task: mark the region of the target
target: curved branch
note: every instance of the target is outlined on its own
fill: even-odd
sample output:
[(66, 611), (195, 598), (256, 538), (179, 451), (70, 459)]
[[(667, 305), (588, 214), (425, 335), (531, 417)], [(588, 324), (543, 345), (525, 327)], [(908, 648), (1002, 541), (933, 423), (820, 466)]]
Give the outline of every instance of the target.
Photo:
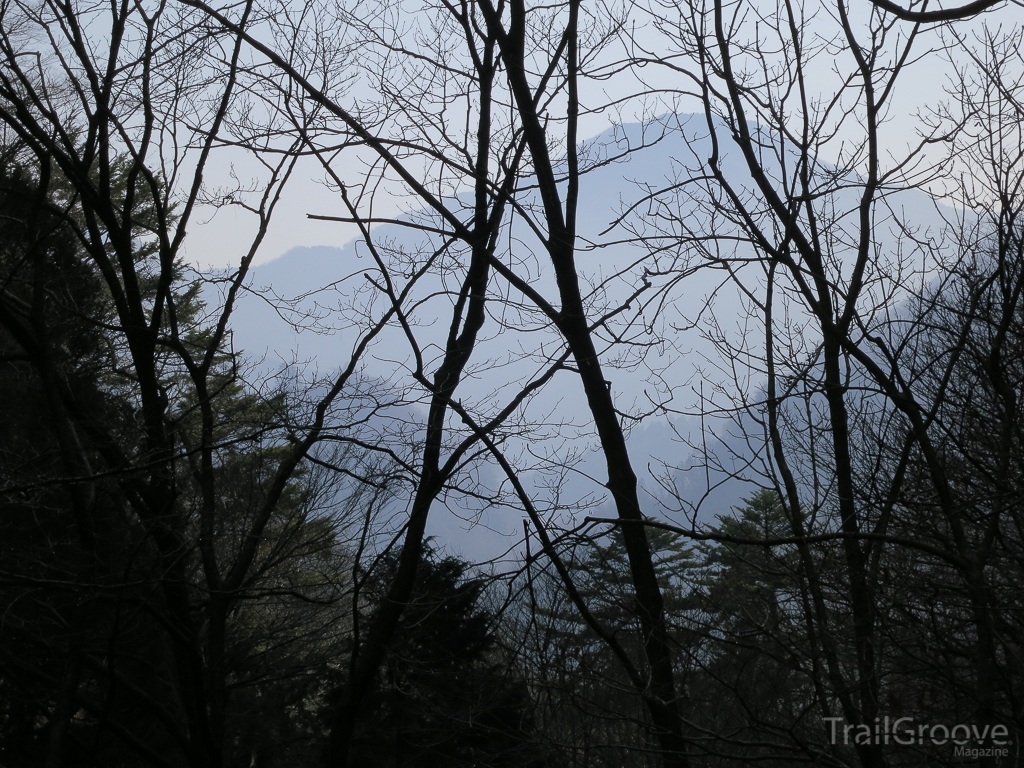
[(873, 5), (903, 20), (918, 23), (940, 22), (965, 19), (984, 12), (998, 5), (1003, 0), (976, 0), (958, 8), (941, 9), (930, 11), (917, 11), (906, 9), (889, 0), (869, 0)]

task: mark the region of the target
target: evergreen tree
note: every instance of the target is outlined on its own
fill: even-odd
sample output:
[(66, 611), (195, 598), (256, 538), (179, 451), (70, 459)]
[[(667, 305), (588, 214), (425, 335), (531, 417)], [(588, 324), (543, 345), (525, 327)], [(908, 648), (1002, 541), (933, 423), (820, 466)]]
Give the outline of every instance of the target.
[[(404, 609), (399, 629), (386, 654), (377, 685), (363, 713), (353, 748), (353, 764), (376, 768), (491, 767), (540, 768), (549, 764), (544, 750), (535, 743), (531, 701), (526, 683), (512, 678), (504, 667), (495, 645), (496, 618), (481, 603), (486, 581), (469, 575), (469, 563), (428, 549), (420, 566), (414, 598)], [(389, 556), (367, 583), (368, 600), (379, 601), (396, 564)]]
[[(236, 355), (219, 352), (205, 381), (212, 426), (205, 439), (216, 444), (209, 465), (201, 461), (202, 415), (196, 391), (171, 344), (156, 347), (154, 364), (174, 453), (164, 464), (150, 461), (142, 411), (121, 326), (111, 304), (109, 289), (83, 244), (74, 191), (19, 162), (12, 151), (0, 165), (0, 486), (0, 763), (9, 767), (80, 766), (195, 765), (188, 743), (200, 737), (180, 669), (183, 658), (196, 665), (203, 696), (224, 689), (218, 718), (224, 731), (224, 765), (312, 765), (318, 758), (316, 711), (329, 662), (340, 655), (347, 622), (340, 604), (348, 562), (329, 517), (318, 512), (313, 474), (299, 467), (279, 496), (241, 588), (233, 592), (220, 630), (211, 623), (211, 586), (203, 566), (204, 549), (229, 565), (246, 544), (287, 447), (279, 426), (288, 404), (284, 394), (260, 398), (238, 383)], [(198, 284), (186, 285), (176, 268), (171, 292), (177, 334), (169, 339), (200, 351), (211, 344)], [(151, 302), (158, 283), (157, 254), (145, 234), (151, 225), (145, 194), (138, 197), (137, 273), (142, 302)], [(169, 472), (173, 494), (161, 519), (142, 496), (148, 471)], [(205, 531), (198, 517), (204, 503), (213, 507), (212, 527)], [(165, 585), (184, 599), (173, 607)], [(348, 503), (364, 503), (357, 489)], [(180, 617), (195, 629), (189, 638)], [(349, 490), (340, 486), (330, 501)]]

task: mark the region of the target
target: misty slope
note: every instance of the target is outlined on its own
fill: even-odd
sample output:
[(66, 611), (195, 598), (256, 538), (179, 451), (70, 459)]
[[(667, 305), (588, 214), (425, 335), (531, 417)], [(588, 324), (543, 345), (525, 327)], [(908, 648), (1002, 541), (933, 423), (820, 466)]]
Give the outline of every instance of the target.
[[(734, 280), (758, 282), (757, 264), (726, 271), (722, 262), (693, 268), (712, 257), (744, 260), (753, 254), (749, 246), (729, 239), (726, 252), (709, 235), (728, 235), (707, 208), (707, 192), (699, 185), (681, 183), (700, 174), (712, 149), (703, 115), (665, 119), (684, 127), (681, 131), (664, 131), (661, 127), (621, 126), (586, 142), (593, 168), (580, 185), (578, 266), (596, 305), (616, 306), (647, 279), (657, 300), (637, 303), (617, 330), (637, 342), (606, 372), (620, 410), (640, 416), (666, 404), (672, 416), (652, 415), (632, 428), (630, 442), (638, 471), (691, 465), (693, 452), (679, 437), (717, 448), (723, 465), (716, 471), (668, 472), (679, 491), (693, 504), (718, 483), (726, 483), (708, 498), (701, 517), (723, 513), (751, 488), (726, 477), (752, 456), (740, 423), (706, 419), (707, 441), (698, 436), (702, 421), (693, 415), (702, 397), (724, 387), (737, 386), (735, 360), (719, 351), (712, 339), (745, 337), (752, 322)], [(263, 358), (263, 370), (298, 364), (305, 376), (328, 375), (349, 357), (360, 313), (369, 309), (364, 274), (375, 267), (363, 242), (294, 249), (256, 269), (233, 321), (235, 344), (253, 358)], [(495, 300), (461, 396), (486, 414), (554, 349), (555, 338)], [(546, 456), (582, 452), (581, 464), (564, 481), (564, 498), (601, 498), (602, 489), (584, 476), (601, 477), (604, 470), (589, 452), (590, 434), (584, 398), (575, 377), (565, 375), (529, 403), (522, 418), (554, 426), (546, 430), (549, 442), (519, 446), (524, 463), (537, 468)], [(933, 233), (944, 227), (942, 212), (927, 194), (913, 190), (894, 193), (876, 225), (876, 239), (896, 243), (909, 227), (918, 233)], [(455, 270), (424, 280), (416, 295), (421, 347), (427, 351), (443, 343), (452, 304), (447, 292)], [(532, 232), (512, 219), (504, 258), (528, 275), (532, 284), (548, 297), (555, 294), (542, 246)], [(385, 334), (366, 357), (365, 375), (394, 383), (405, 377), (414, 357), (398, 330)], [(433, 244), (411, 229), (386, 224), (372, 230), (376, 242), (403, 259)], [(745, 165), (736, 153), (723, 154), (722, 172), (741, 189), (750, 188)], [(653, 499), (664, 493), (650, 474), (640, 480), (651, 495), (651, 514), (659, 514)], [(506, 520), (487, 519), (486, 524), (504, 533), (517, 531), (518, 515)], [(847, 201), (836, 195), (828, 204), (852, 212), (857, 199), (853, 193)], [(551, 477), (534, 472), (531, 485), (538, 492)], [(742, 386), (758, 389), (756, 371), (747, 371)], [(306, 327), (298, 332), (289, 322)]]

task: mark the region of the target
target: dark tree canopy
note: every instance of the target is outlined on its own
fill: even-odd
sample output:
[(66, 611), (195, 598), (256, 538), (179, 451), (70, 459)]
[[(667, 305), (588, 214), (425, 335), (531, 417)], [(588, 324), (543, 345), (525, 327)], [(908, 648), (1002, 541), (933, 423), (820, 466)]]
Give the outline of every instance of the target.
[[(387, 767), (404, 766), (423, 768), (439, 765), (543, 768), (552, 764), (538, 738), (528, 684), (510, 675), (496, 646), (497, 619), (482, 602), (485, 579), (470, 576), (468, 562), (428, 549), (419, 567), (416, 590), (403, 611), (401, 622), (387, 651), (374, 692), (367, 699), (354, 740), (353, 757), (359, 765)], [(383, 590), (396, 566), (393, 557), (387, 557), (365, 587), (374, 603), (386, 598)]]

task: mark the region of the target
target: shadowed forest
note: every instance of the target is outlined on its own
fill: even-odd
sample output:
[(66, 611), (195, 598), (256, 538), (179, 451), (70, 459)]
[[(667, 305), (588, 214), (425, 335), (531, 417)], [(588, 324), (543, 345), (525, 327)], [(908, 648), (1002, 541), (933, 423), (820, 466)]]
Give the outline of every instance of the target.
[[(236, 0), (3, 0), (0, 4), (0, 768), (724, 768), (732, 766), (863, 768), (1024, 765), (1024, 15), (1019, 0), (906, 0), (557, 0)], [(305, 225), (337, 227), (337, 239), (300, 296), (259, 280), (271, 240)], [(323, 351), (269, 347), (271, 321)]]

